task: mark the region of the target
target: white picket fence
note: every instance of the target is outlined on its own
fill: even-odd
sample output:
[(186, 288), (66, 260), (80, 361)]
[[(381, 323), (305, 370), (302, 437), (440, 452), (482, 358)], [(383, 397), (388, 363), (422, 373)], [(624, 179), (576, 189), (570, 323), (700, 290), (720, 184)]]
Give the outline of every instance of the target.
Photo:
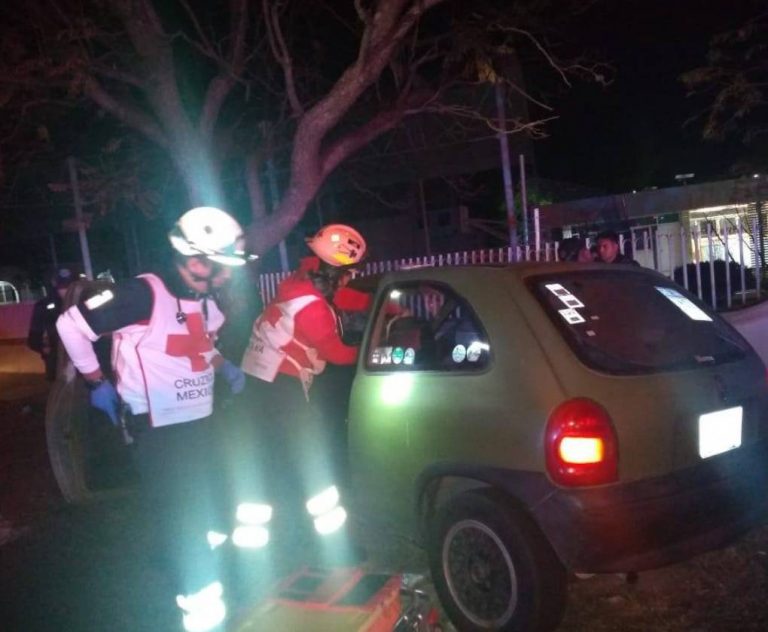
[[(453, 253), (378, 261), (366, 263), (358, 272), (359, 277), (413, 267), (441, 267), (445, 266), (505, 264), (517, 261), (557, 261), (557, 242), (547, 243), (539, 252), (531, 247), (518, 247), (514, 256), (512, 247), (458, 252)], [(291, 272), (274, 272), (261, 274), (259, 278), (260, 292), (265, 305), (276, 295), (277, 287), (281, 281), (291, 274)]]
[[(706, 231), (681, 229), (672, 233), (663, 234), (639, 231), (633, 239), (621, 239), (621, 252), (630, 252), (642, 266), (654, 269), (674, 279), (676, 269), (679, 283), (716, 309), (727, 310), (735, 305), (760, 300), (762, 293), (763, 259), (759, 243), (752, 240), (751, 235), (758, 234), (755, 226), (751, 234), (739, 223), (736, 230), (729, 231), (727, 224), (722, 231), (714, 231), (709, 224)], [(360, 276), (383, 273), (404, 268), (426, 266), (435, 267), (465, 265), (496, 265), (527, 261), (558, 262), (558, 242), (541, 242), (537, 239), (535, 245), (512, 248), (506, 247), (370, 262), (359, 271)], [(259, 280), (261, 296), (265, 304), (275, 297), (279, 283), (291, 272), (274, 272), (260, 275)]]

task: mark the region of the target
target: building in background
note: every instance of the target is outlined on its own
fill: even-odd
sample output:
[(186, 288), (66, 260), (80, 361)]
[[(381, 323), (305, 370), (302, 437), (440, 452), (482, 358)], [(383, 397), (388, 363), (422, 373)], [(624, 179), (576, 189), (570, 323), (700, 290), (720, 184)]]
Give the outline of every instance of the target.
[(687, 185), (567, 201), (542, 206), (539, 212), (543, 240), (557, 240), (574, 235), (592, 238), (601, 230), (609, 228), (621, 233), (626, 247), (640, 264), (671, 276), (675, 268), (692, 261), (728, 260), (752, 268), (765, 268), (765, 251), (768, 244), (768, 228), (765, 215), (765, 203), (768, 198), (768, 178), (757, 175), (748, 178)]

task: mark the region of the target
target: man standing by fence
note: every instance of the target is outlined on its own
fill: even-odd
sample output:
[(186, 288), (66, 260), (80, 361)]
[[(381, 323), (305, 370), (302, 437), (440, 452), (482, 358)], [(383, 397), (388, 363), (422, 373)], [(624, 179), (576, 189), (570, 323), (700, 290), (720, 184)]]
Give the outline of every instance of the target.
[(618, 234), (612, 230), (607, 230), (598, 234), (597, 239), (599, 263), (632, 265), (639, 266), (639, 263), (632, 258), (620, 252), (620, 239)]

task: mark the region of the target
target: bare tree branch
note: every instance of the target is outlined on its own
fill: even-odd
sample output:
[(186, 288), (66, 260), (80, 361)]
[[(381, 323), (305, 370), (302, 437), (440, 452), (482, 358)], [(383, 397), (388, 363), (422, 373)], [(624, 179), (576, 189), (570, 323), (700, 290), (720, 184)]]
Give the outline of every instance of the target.
[(303, 114), (304, 109), (299, 99), (296, 87), (292, 58), (286, 44), (279, 17), (279, 11), (281, 3), (268, 0), (262, 0), (262, 9), (267, 29), (268, 40), (274, 57), (283, 70), (286, 92), (293, 116), (298, 117)]
[(98, 75), (106, 79), (110, 79), (122, 83), (133, 86), (142, 90), (146, 90), (146, 84), (139, 77), (127, 72), (114, 68), (107, 67), (97, 63), (92, 64), (92, 70)]
[(204, 101), (200, 122), (200, 130), (204, 138), (211, 139), (221, 107), (234, 86), (238, 76), (242, 73), (244, 63), (248, 22), (248, 0), (231, 0), (231, 36), (228, 57), (228, 67), (224, 68), (221, 74), (213, 79), (209, 85)]
[(410, 207), (410, 201), (404, 200), (394, 202), (387, 199), (381, 194), (373, 189), (365, 186), (353, 178), (350, 181), (354, 189), (367, 196), (371, 197), (384, 207), (394, 210), (402, 211)]
[(190, 6), (187, 0), (179, 0), (179, 2), (189, 17), (199, 38), (199, 47), (209, 56), (220, 59), (220, 56), (205, 32), (200, 23), (194, 10)]
[[(341, 118), (380, 74), (408, 31), (416, 22), (426, 7), (438, 4), (445, 0), (419, 0), (404, 14), (398, 23), (397, 17), (409, 0), (392, 0), (386, 3), (382, 0), (370, 24), (374, 32), (387, 27), (395, 32), (393, 36), (382, 41), (383, 35), (376, 33), (371, 39), (371, 49), (367, 59), (363, 59), (364, 54), (362, 42), (357, 62), (346, 70), (330, 90), (302, 119), (296, 134), (296, 142), (306, 142), (308, 146), (318, 147), (322, 137), (339, 122)], [(376, 49), (376, 41), (380, 43)], [(381, 9), (382, 4), (386, 10)]]
[(562, 67), (554, 58), (547, 49), (530, 31), (516, 27), (510, 26), (496, 26), (499, 31), (518, 34), (523, 36), (530, 40), (539, 52), (554, 70), (558, 73), (565, 84), (570, 87), (571, 83)]
[(485, 116), (473, 108), (468, 106), (442, 104), (438, 103), (424, 109), (428, 111), (450, 116), (459, 119), (464, 118), (469, 120), (481, 122), (496, 133), (503, 133), (508, 135), (526, 132), (539, 139), (546, 136), (543, 129), (547, 123), (557, 119), (557, 115), (530, 121), (526, 121), (519, 118), (507, 118), (505, 127), (501, 127), (496, 119)]
[(505, 81), (505, 85), (506, 85), (514, 91), (521, 95), (525, 99), (548, 111), (552, 111), (554, 109), (542, 101), (533, 97), (530, 93), (526, 91), (515, 81)]
[(138, 131), (151, 140), (164, 147), (168, 147), (168, 140), (162, 130), (154, 121), (139, 110), (117, 100), (111, 95), (93, 78), (85, 78), (84, 83), (85, 94), (101, 107), (126, 124)]
[(324, 153), (320, 160), (321, 164), (322, 176), (326, 177), (344, 160), (379, 136), (395, 127), (406, 115), (406, 108), (393, 108), (393, 109), (381, 112), (353, 132), (349, 133), (342, 138), (334, 142), (332, 146)]
[(368, 25), (370, 21), (370, 16), (368, 12), (363, 5), (363, 0), (354, 0), (354, 4), (356, 12), (360, 20), (364, 25)]
[(381, 113), (357, 130), (357, 135), (346, 137), (336, 143), (326, 152), (321, 151), (321, 142), (328, 132), (333, 129), (367, 88), (377, 79), (406, 35), (426, 10), (445, 0), (380, 0), (362, 39), (356, 62), (345, 71), (325, 96), (309, 110), (301, 116), (294, 136), (291, 160), (291, 178), (279, 207), (266, 224), (249, 232), (249, 238), (258, 253), (270, 239), (274, 244), (284, 237), (300, 219), (307, 205), (318, 190), (325, 174), (330, 173), (341, 160), (363, 145), (366, 138), (372, 140), (398, 123), (405, 114), (397, 109)]
[(115, 0), (114, 5), (136, 51), (142, 59), (147, 71), (147, 97), (166, 131), (174, 136), (182, 143), (186, 143), (193, 134), (193, 128), (182, 102), (177, 83), (174, 59), (169, 37), (165, 32), (151, 0)]

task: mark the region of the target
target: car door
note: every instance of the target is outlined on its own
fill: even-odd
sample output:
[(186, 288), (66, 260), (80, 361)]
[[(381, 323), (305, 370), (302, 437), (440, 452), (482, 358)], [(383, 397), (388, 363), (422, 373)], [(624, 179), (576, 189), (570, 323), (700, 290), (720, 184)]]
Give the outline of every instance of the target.
[(447, 284), (431, 281), (410, 281), (386, 285), (378, 302), (353, 388), (350, 406), (350, 459), (356, 506), (370, 518), (407, 533), (413, 526), (416, 483), (419, 476), (430, 464), (454, 458), (457, 450), (464, 451), (466, 447), (465, 429), (480, 412), (482, 405), (483, 376), (490, 363), (490, 349), (487, 336), (468, 301)]

